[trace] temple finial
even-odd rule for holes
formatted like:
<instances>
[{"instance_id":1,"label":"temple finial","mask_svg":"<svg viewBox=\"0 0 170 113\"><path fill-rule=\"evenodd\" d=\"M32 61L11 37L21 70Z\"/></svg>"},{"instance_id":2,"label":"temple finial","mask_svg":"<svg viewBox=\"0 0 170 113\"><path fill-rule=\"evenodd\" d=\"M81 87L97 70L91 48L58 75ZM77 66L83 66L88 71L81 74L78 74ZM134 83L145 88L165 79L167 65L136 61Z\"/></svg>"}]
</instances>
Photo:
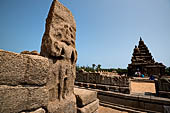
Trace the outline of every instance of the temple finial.
<instances>
[{"instance_id":1,"label":"temple finial","mask_svg":"<svg viewBox=\"0 0 170 113\"><path fill-rule=\"evenodd\" d=\"M142 38L140 36L140 41L142 41Z\"/></svg>"}]
</instances>

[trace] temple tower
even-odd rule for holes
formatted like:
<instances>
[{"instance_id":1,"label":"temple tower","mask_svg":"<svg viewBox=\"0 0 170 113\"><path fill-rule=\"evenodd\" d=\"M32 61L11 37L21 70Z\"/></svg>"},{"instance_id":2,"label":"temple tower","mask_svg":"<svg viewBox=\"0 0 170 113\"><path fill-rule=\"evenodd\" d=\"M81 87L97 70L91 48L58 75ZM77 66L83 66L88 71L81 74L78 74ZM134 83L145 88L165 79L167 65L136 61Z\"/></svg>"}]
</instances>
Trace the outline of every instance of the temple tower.
<instances>
[{"instance_id":1,"label":"temple tower","mask_svg":"<svg viewBox=\"0 0 170 113\"><path fill-rule=\"evenodd\" d=\"M154 58L153 57L149 51L148 47L145 44L141 37L140 36L140 40L138 46L135 46L132 57L131 62L132 63L128 65L128 75L131 76L135 76L135 73L140 73L146 75L144 76L157 75L163 75L165 71L165 66L161 63L155 62Z\"/></svg>"}]
</instances>

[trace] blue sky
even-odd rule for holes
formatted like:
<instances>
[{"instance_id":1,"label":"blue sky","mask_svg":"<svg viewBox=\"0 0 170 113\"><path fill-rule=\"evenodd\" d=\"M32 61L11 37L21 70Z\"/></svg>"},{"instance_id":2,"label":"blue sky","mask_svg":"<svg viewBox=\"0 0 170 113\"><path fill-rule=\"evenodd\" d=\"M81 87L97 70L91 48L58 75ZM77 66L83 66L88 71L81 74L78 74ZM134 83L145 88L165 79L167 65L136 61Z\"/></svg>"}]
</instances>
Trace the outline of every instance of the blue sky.
<instances>
[{"instance_id":1,"label":"blue sky","mask_svg":"<svg viewBox=\"0 0 170 113\"><path fill-rule=\"evenodd\" d=\"M77 36L76 45L78 53L78 60L77 64L81 65L90 66L94 63L97 64L101 64L102 68L126 68L130 62L133 50L133 49L138 43L140 35L152 54L156 61L164 63L166 66L170 66L170 9L170 0L58 0L71 10L75 18L77 26ZM45 28L45 20L47 16L52 0L0 0L0 48L9 51L20 52L24 50L28 50L30 51L35 50L40 51L41 42L42 38Z\"/></svg>"}]
</instances>

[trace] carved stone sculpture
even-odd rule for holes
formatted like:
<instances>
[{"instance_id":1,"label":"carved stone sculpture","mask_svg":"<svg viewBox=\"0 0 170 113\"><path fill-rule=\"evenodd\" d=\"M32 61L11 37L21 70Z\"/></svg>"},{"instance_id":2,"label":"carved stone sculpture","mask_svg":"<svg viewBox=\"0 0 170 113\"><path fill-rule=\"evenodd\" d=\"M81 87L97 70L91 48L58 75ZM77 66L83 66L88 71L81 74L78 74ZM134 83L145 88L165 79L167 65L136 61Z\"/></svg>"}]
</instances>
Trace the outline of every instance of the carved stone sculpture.
<instances>
[{"instance_id":1,"label":"carved stone sculpture","mask_svg":"<svg viewBox=\"0 0 170 113\"><path fill-rule=\"evenodd\" d=\"M50 11L46 20L46 28L42 41L41 50L40 55L49 58L50 66L50 74L49 79L47 84L49 92L49 103L48 108L49 112L51 112L58 111L55 113L72 113L76 112L75 107L76 106L75 99L73 92L74 88L74 81L76 76L75 67L77 59L77 54L75 46L76 32L76 26L74 18L72 15L72 13L57 0L54 0L51 7Z\"/></svg>"}]
</instances>

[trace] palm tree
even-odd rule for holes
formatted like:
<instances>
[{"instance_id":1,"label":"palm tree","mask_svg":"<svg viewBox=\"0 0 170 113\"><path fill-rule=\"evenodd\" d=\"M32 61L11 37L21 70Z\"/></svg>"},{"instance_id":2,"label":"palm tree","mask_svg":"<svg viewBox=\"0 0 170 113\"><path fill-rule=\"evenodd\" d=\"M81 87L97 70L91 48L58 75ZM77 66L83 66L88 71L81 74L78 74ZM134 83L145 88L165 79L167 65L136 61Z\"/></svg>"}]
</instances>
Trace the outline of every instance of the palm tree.
<instances>
[{"instance_id":1,"label":"palm tree","mask_svg":"<svg viewBox=\"0 0 170 113\"><path fill-rule=\"evenodd\" d=\"M101 65L99 63L97 66L97 67L98 72L101 68Z\"/></svg>"},{"instance_id":2,"label":"palm tree","mask_svg":"<svg viewBox=\"0 0 170 113\"><path fill-rule=\"evenodd\" d=\"M93 64L92 63L93 72L95 70L95 66L97 65Z\"/></svg>"}]
</instances>

